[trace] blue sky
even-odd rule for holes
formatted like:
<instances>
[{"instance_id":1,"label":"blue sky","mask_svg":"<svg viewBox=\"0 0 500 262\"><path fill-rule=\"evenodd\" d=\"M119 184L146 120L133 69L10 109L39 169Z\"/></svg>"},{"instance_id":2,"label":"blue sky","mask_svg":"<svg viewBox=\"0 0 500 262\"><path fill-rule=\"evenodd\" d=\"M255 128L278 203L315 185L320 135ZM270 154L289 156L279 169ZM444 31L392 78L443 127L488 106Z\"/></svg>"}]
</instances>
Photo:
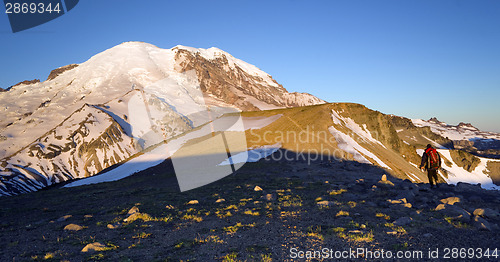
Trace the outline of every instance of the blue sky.
<instances>
[{"instance_id":1,"label":"blue sky","mask_svg":"<svg viewBox=\"0 0 500 262\"><path fill-rule=\"evenodd\" d=\"M38 27L12 34L4 8L0 15L0 87L6 88L20 81L37 78L45 80L51 70L67 64L84 62L93 55L126 41L142 41L151 43L163 48L170 48L178 44L206 48L214 46L224 50L236 57L255 65L270 74L289 91L308 92L330 102L357 102L379 111L414 118L428 118L435 116L448 123L469 122L484 130L500 132L500 1L490 0L468 1L424 1L379 0L359 1L233 1L192 1L82 0L73 10L59 18Z\"/></svg>"}]
</instances>

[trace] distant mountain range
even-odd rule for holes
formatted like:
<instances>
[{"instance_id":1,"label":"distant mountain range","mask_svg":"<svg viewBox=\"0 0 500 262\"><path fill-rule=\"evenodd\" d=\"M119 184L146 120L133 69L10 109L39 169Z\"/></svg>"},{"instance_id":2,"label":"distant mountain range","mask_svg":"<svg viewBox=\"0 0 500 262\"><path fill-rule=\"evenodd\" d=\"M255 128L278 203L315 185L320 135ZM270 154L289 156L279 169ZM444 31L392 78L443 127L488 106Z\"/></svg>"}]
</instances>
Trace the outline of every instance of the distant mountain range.
<instances>
[{"instance_id":1,"label":"distant mountain range","mask_svg":"<svg viewBox=\"0 0 500 262\"><path fill-rule=\"evenodd\" d=\"M165 146L172 148L172 143L181 139L183 144L200 137L195 135L209 123L241 114L246 128L231 131L246 134L248 151L273 147L298 152L313 152L380 166L395 176L417 182L426 182L426 176L417 168L420 150L429 142L439 147L446 163L440 178L454 184L458 181L482 183L484 187L493 188L500 184L500 161L483 157L498 156L500 134L480 131L468 124L450 126L433 119L427 121L382 114L357 104L330 104L308 93L290 93L265 72L217 48L201 49L179 46L169 49L162 49L150 44L139 42L127 42L100 53L81 64L73 64L53 70L46 81L23 81L0 94L0 195L12 195L34 191L57 183L98 175L104 179L119 164L128 168L120 170L122 177L157 164L170 156L154 151ZM299 141L282 135L306 133L307 141ZM143 165L142 158L151 160L151 166Z\"/></svg>"}]
</instances>

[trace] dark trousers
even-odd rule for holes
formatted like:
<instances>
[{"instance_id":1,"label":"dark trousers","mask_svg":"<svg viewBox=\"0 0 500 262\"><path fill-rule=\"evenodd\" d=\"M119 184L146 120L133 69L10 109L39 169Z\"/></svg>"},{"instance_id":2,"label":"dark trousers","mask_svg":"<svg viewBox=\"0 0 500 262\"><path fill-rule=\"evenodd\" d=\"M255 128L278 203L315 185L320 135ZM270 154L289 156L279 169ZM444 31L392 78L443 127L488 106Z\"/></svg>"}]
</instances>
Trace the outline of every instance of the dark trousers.
<instances>
[{"instance_id":1,"label":"dark trousers","mask_svg":"<svg viewBox=\"0 0 500 262\"><path fill-rule=\"evenodd\" d=\"M438 184L437 183L438 178L437 173L437 169L429 169L427 170L428 174L428 179L431 186L434 186L434 183Z\"/></svg>"}]
</instances>

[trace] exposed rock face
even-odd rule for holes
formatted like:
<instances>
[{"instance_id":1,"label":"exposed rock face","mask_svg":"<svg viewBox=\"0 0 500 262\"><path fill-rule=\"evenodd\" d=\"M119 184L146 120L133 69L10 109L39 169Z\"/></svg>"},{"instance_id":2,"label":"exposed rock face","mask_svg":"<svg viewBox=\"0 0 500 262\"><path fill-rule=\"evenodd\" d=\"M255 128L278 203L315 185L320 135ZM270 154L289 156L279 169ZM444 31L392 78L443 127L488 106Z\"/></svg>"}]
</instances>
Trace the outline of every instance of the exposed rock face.
<instances>
[{"instance_id":1,"label":"exposed rock face","mask_svg":"<svg viewBox=\"0 0 500 262\"><path fill-rule=\"evenodd\" d=\"M135 151L133 139L125 134L120 125L108 114L92 106L86 105L74 113L65 121L34 142L10 157L0 160L0 170L2 174L0 182L0 195L11 195L33 191L63 181L91 176L106 168L118 163L131 156Z\"/></svg>"},{"instance_id":2,"label":"exposed rock face","mask_svg":"<svg viewBox=\"0 0 500 262\"><path fill-rule=\"evenodd\" d=\"M460 167L461 167L470 172L474 170L479 164L480 163L480 159L469 153L459 150L452 150L451 149L450 154L452 157L454 162Z\"/></svg>"},{"instance_id":3,"label":"exposed rock face","mask_svg":"<svg viewBox=\"0 0 500 262\"><path fill-rule=\"evenodd\" d=\"M489 172L488 174L491 178L494 184L499 185L500 187L500 162L488 161L487 164L487 168Z\"/></svg>"},{"instance_id":4,"label":"exposed rock face","mask_svg":"<svg viewBox=\"0 0 500 262\"><path fill-rule=\"evenodd\" d=\"M26 80L18 83L7 89L7 92L10 88L15 87L21 85L29 85L38 83L41 81L38 79L35 79L31 80Z\"/></svg>"},{"instance_id":5,"label":"exposed rock face","mask_svg":"<svg viewBox=\"0 0 500 262\"><path fill-rule=\"evenodd\" d=\"M400 130L397 135L404 141L418 147L424 147L430 142L429 139L436 142L445 147L452 149L454 145L452 140L443 137L433 132L430 127L427 126L419 127L414 124L411 119L403 117L398 116L390 115L392 123L397 130ZM429 121L436 123L443 123L435 118L431 118Z\"/></svg>"},{"instance_id":6,"label":"exposed rock face","mask_svg":"<svg viewBox=\"0 0 500 262\"><path fill-rule=\"evenodd\" d=\"M247 65L238 64L239 61L230 55L220 50L212 51L214 56L209 58L194 50L181 47L176 47L172 49L176 52L175 56L176 64L176 70L183 72L195 69L202 89L205 92L214 96L220 99L224 102L235 106L243 110L250 111L275 107L291 107L311 105L324 103L324 101L307 93L290 93L268 75L256 68L241 68Z\"/></svg>"},{"instance_id":7,"label":"exposed rock face","mask_svg":"<svg viewBox=\"0 0 500 262\"><path fill-rule=\"evenodd\" d=\"M63 73L79 66L78 64L72 64L68 65L52 70L49 75L47 79L47 80L51 80L56 78L59 75Z\"/></svg>"}]
</instances>

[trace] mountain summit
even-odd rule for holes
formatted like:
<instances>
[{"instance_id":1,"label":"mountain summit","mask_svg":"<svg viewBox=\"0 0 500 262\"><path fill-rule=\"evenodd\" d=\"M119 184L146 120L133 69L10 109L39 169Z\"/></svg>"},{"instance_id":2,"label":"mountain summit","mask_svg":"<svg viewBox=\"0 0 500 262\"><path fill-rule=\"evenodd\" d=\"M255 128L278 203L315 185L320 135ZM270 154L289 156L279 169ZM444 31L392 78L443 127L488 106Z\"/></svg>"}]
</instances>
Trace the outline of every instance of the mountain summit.
<instances>
[{"instance_id":1,"label":"mountain summit","mask_svg":"<svg viewBox=\"0 0 500 262\"><path fill-rule=\"evenodd\" d=\"M206 49L178 46L168 49L162 49L150 44L141 42L126 42L93 56L84 63L67 65L51 71L46 81L24 81L0 94L0 166L0 194L14 194L32 191L63 181L95 175L101 171L125 160L152 145L142 140L142 136L148 135L146 129L131 129L131 122L133 117L143 125L161 126L162 130L156 130L156 134L163 133L164 139L181 134L205 123L208 118L196 112L213 111L209 117L216 117L231 110L250 111L322 104L323 100L306 93L290 93L265 72L217 48ZM148 117L138 115L137 103L146 104ZM149 137L149 141L161 142L163 139Z\"/></svg>"}]
</instances>

